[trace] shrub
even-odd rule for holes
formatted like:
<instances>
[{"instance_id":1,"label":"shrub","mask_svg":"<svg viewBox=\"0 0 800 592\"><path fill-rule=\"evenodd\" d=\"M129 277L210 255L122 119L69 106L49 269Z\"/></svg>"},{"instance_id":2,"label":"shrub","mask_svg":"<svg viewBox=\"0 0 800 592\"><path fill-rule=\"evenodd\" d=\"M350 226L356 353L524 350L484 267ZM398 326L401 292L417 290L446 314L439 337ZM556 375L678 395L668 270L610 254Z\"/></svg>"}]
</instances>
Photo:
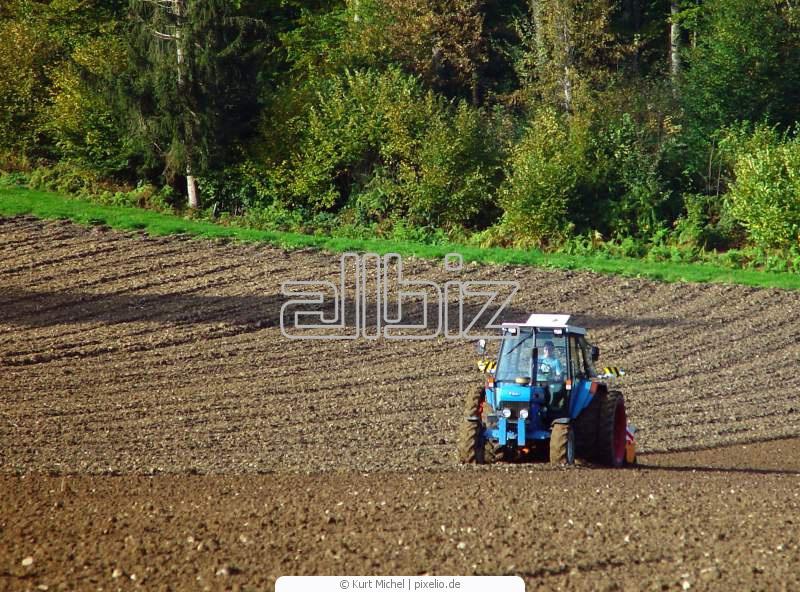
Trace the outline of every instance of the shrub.
<instances>
[{"instance_id":1,"label":"shrub","mask_svg":"<svg viewBox=\"0 0 800 592\"><path fill-rule=\"evenodd\" d=\"M592 165L597 184L596 193L608 195L605 210L601 215L610 232L629 234L639 237L648 237L659 230L669 213L670 192L666 189L658 169L660 160L666 147L657 145L653 131L636 123L628 112L598 123L599 129L595 130L590 139L590 151L594 155Z\"/></svg>"},{"instance_id":2,"label":"shrub","mask_svg":"<svg viewBox=\"0 0 800 592\"><path fill-rule=\"evenodd\" d=\"M571 237L565 241L560 250L562 252L570 255L585 256L595 255L596 251L595 245L592 240L591 234L587 233L588 234L581 234Z\"/></svg>"},{"instance_id":3,"label":"shrub","mask_svg":"<svg viewBox=\"0 0 800 592\"><path fill-rule=\"evenodd\" d=\"M30 22L19 20L0 21L0 148L7 148L27 154L35 145L37 140L35 130L37 120L47 99L46 66L51 62L56 51L46 33Z\"/></svg>"},{"instance_id":4,"label":"shrub","mask_svg":"<svg viewBox=\"0 0 800 592\"><path fill-rule=\"evenodd\" d=\"M44 110L41 124L37 130L50 138L61 158L73 161L84 168L93 170L105 176L126 172L137 148L119 112L115 109L110 93L100 91L125 69L125 53L120 39L113 36L104 36L96 39L90 39L73 50L70 60L66 60L51 70L50 102Z\"/></svg>"},{"instance_id":5,"label":"shrub","mask_svg":"<svg viewBox=\"0 0 800 592\"><path fill-rule=\"evenodd\" d=\"M248 161L223 169L209 171L201 177L197 178L198 188L203 198L204 203L208 204L215 213L228 212L235 215L239 215L250 209L259 209L267 207L277 199L280 192L275 182L279 183L280 168L273 169Z\"/></svg>"},{"instance_id":6,"label":"shrub","mask_svg":"<svg viewBox=\"0 0 800 592\"><path fill-rule=\"evenodd\" d=\"M744 237L743 230L733 216L723 195L685 194L683 199L685 208L685 214L675 222L673 239L679 244L699 246L705 249L725 249L742 242Z\"/></svg>"},{"instance_id":7,"label":"shrub","mask_svg":"<svg viewBox=\"0 0 800 592\"><path fill-rule=\"evenodd\" d=\"M629 236L619 236L613 241L607 243L606 248L612 255L633 258L639 258L643 257L647 254L648 250L647 246L641 241Z\"/></svg>"},{"instance_id":8,"label":"shrub","mask_svg":"<svg viewBox=\"0 0 800 592\"><path fill-rule=\"evenodd\" d=\"M160 211L171 211L176 204L176 196L174 191L171 187L167 186L160 188L150 184L142 183L132 190L126 191L104 191L94 198L102 204L142 208Z\"/></svg>"},{"instance_id":9,"label":"shrub","mask_svg":"<svg viewBox=\"0 0 800 592\"><path fill-rule=\"evenodd\" d=\"M726 197L732 214L746 230L748 238L757 246L765 249L774 248L786 249L800 242L800 137L790 138L764 126L758 126L750 136L743 139L738 138L730 148L734 154L734 180Z\"/></svg>"},{"instance_id":10,"label":"shrub","mask_svg":"<svg viewBox=\"0 0 800 592\"><path fill-rule=\"evenodd\" d=\"M415 79L391 68L383 72L367 71L349 72L321 83L316 100L301 123L293 121L292 128L299 129L299 144L290 160L292 164L282 172L281 199L291 206L306 207L314 211L354 210L356 219L363 223L379 222L388 217L405 217L411 225L444 227L463 224L476 218L490 200L497 169L488 131L490 126L484 113L463 103L454 105L423 89Z\"/></svg>"},{"instance_id":11,"label":"shrub","mask_svg":"<svg viewBox=\"0 0 800 592\"><path fill-rule=\"evenodd\" d=\"M246 226L266 230L297 231L302 225L306 216L304 211L299 209L290 210L279 202L275 202L267 206L250 208L244 214L243 219Z\"/></svg>"},{"instance_id":12,"label":"shrub","mask_svg":"<svg viewBox=\"0 0 800 592\"><path fill-rule=\"evenodd\" d=\"M437 229L430 227L416 227L409 224L402 219L396 221L392 227L390 238L394 240L403 241L414 242L426 244L440 244L446 241L447 237L441 229Z\"/></svg>"},{"instance_id":13,"label":"shrub","mask_svg":"<svg viewBox=\"0 0 800 592\"><path fill-rule=\"evenodd\" d=\"M508 242L520 246L540 246L557 245L564 241L570 231L568 216L570 202L573 198L578 178L578 170L581 155L575 153L566 123L552 109L543 109L535 115L520 142L513 147L507 172L507 180L500 190L499 201L504 210L501 225Z\"/></svg>"},{"instance_id":14,"label":"shrub","mask_svg":"<svg viewBox=\"0 0 800 592\"><path fill-rule=\"evenodd\" d=\"M32 188L59 192L76 195L96 195L106 190L103 181L97 173L68 162L60 162L50 166L42 166L34 169L30 175L29 182Z\"/></svg>"},{"instance_id":15,"label":"shrub","mask_svg":"<svg viewBox=\"0 0 800 592\"><path fill-rule=\"evenodd\" d=\"M22 172L5 172L0 169L0 187L16 187L29 185L29 174Z\"/></svg>"}]
</instances>

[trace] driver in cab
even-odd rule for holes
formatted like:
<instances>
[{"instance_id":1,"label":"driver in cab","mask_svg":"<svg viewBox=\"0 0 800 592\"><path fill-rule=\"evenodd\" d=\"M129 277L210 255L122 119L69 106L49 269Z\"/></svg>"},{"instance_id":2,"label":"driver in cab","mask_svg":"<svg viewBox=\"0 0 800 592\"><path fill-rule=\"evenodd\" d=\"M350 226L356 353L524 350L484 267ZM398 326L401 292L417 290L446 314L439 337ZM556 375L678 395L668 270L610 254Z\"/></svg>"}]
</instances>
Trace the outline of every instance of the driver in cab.
<instances>
[{"instance_id":1,"label":"driver in cab","mask_svg":"<svg viewBox=\"0 0 800 592\"><path fill-rule=\"evenodd\" d=\"M555 347L553 341L548 340L543 345L543 351L541 356L538 361L538 370L539 380L543 380L549 382L548 388L550 393L549 406L554 409L561 409L565 403L564 379L562 366L560 361L555 354Z\"/></svg>"},{"instance_id":2,"label":"driver in cab","mask_svg":"<svg viewBox=\"0 0 800 592\"><path fill-rule=\"evenodd\" d=\"M547 340L543 346L543 352L538 362L539 365L538 372L542 377L543 380L554 381L561 381L562 377L562 367L560 361L555 356L555 349L553 341Z\"/></svg>"}]
</instances>

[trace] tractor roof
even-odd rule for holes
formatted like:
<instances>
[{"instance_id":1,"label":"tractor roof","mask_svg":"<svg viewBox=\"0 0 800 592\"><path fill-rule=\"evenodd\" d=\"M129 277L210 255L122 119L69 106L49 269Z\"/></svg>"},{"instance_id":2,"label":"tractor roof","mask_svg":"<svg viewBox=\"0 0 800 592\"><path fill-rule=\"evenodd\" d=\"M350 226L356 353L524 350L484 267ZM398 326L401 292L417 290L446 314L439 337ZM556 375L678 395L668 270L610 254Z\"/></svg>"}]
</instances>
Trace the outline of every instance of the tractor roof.
<instances>
[{"instance_id":1,"label":"tractor roof","mask_svg":"<svg viewBox=\"0 0 800 592\"><path fill-rule=\"evenodd\" d=\"M569 333L584 335L587 331L583 328L567 324L571 315L559 314L531 314L526 321L517 323L503 323L501 327L521 327L525 328L530 327L540 329L548 329L555 328L564 329Z\"/></svg>"}]
</instances>

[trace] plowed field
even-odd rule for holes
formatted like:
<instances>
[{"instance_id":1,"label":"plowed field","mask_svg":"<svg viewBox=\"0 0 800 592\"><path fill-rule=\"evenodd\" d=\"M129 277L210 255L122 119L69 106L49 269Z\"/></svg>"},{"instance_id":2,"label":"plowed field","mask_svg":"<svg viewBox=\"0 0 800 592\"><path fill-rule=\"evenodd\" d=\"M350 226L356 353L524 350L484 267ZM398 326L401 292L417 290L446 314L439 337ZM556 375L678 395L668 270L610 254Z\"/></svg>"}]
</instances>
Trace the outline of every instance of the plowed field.
<instances>
[{"instance_id":1,"label":"plowed field","mask_svg":"<svg viewBox=\"0 0 800 592\"><path fill-rule=\"evenodd\" d=\"M618 471L582 466L566 470L540 464L466 468L457 465L454 440L464 392L481 381L471 344L461 341L286 340L280 333L281 281L338 281L339 256L310 251L287 252L271 247L140 235L25 218L0 220L0 589L51 589L269 589L280 574L520 574L547 589L799 589L800 401L797 375L800 356L800 293L722 285L666 284L577 272L494 266L466 266L458 280L514 279L522 285L508 318L534 311L571 313L602 349L602 362L626 368L621 385L644 454L641 468ZM438 262L406 261L406 276L441 283L454 278Z\"/></svg>"}]
</instances>

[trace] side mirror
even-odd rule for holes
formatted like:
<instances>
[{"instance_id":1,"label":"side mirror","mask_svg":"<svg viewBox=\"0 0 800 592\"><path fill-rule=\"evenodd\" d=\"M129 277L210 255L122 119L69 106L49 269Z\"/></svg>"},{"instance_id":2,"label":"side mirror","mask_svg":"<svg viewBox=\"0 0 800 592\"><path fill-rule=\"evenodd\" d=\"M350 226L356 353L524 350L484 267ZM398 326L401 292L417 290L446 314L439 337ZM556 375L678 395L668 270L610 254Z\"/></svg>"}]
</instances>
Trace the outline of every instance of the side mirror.
<instances>
[{"instance_id":1,"label":"side mirror","mask_svg":"<svg viewBox=\"0 0 800 592\"><path fill-rule=\"evenodd\" d=\"M593 362L598 360L600 356L600 351L598 347L596 346L591 346L591 358Z\"/></svg>"},{"instance_id":2,"label":"side mirror","mask_svg":"<svg viewBox=\"0 0 800 592\"><path fill-rule=\"evenodd\" d=\"M476 342L476 350L478 354L482 355L486 353L486 346L487 344L486 339L481 339Z\"/></svg>"}]
</instances>

